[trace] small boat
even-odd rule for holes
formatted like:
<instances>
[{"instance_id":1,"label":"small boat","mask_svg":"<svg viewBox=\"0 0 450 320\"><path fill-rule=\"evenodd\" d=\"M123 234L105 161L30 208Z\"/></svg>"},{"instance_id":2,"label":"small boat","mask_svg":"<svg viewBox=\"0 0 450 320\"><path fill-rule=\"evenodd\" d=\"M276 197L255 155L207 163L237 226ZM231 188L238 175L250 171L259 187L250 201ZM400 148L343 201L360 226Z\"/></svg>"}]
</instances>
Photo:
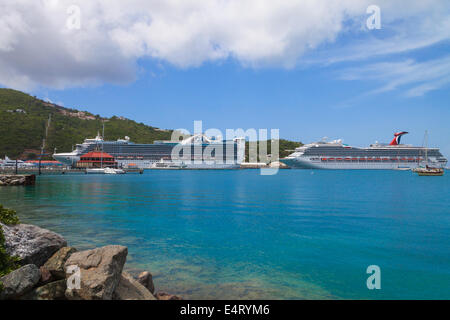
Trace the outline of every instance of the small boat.
<instances>
[{"instance_id":1,"label":"small boat","mask_svg":"<svg viewBox=\"0 0 450 320\"><path fill-rule=\"evenodd\" d=\"M86 173L89 174L124 174L127 172L123 171L125 170L106 167L107 168L90 168L86 169Z\"/></svg>"},{"instance_id":2,"label":"small boat","mask_svg":"<svg viewBox=\"0 0 450 320\"><path fill-rule=\"evenodd\" d=\"M35 165L31 163L25 162L21 160L13 160L9 158L5 155L5 158L3 159L0 158L0 168L2 169L15 168L16 166L19 168L30 168L35 167Z\"/></svg>"},{"instance_id":3,"label":"small boat","mask_svg":"<svg viewBox=\"0 0 450 320\"><path fill-rule=\"evenodd\" d=\"M107 174L117 174L115 170L116 169L110 168L106 167L108 168L104 168L104 173Z\"/></svg>"},{"instance_id":4,"label":"small boat","mask_svg":"<svg viewBox=\"0 0 450 320\"><path fill-rule=\"evenodd\" d=\"M409 171L412 169L408 167L398 167L393 170L404 171Z\"/></svg>"},{"instance_id":5,"label":"small boat","mask_svg":"<svg viewBox=\"0 0 450 320\"><path fill-rule=\"evenodd\" d=\"M419 176L442 176L444 173L444 169L442 168L434 168L427 166L424 168L418 168L414 169L414 172L418 173Z\"/></svg>"},{"instance_id":6,"label":"small boat","mask_svg":"<svg viewBox=\"0 0 450 320\"><path fill-rule=\"evenodd\" d=\"M155 169L184 169L188 166L183 163L184 162L178 163L171 161L167 161L167 162L162 159L160 161L153 164L152 168Z\"/></svg>"},{"instance_id":7,"label":"small boat","mask_svg":"<svg viewBox=\"0 0 450 320\"><path fill-rule=\"evenodd\" d=\"M433 167L429 165L428 156L427 149L428 151L428 134L426 130L424 139L425 145L425 167L420 167L413 169L413 173L414 172L418 173L419 176L443 176L444 172L444 168ZM419 156L419 164L420 162L420 154Z\"/></svg>"}]
</instances>

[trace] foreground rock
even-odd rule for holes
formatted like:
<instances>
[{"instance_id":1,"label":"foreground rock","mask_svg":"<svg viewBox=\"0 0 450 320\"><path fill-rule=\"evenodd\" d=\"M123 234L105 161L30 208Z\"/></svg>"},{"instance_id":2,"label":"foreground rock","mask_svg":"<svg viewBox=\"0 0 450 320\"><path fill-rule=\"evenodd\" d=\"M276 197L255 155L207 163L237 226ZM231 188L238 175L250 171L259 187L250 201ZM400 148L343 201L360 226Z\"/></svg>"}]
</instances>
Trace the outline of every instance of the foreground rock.
<instances>
[{"instance_id":1,"label":"foreground rock","mask_svg":"<svg viewBox=\"0 0 450 320\"><path fill-rule=\"evenodd\" d=\"M66 240L58 234L53 232L33 225L21 224L12 226L8 226L0 223L4 233L6 250L9 255L20 257L22 265L33 264L39 267L43 265L57 250L67 245Z\"/></svg>"},{"instance_id":2,"label":"foreground rock","mask_svg":"<svg viewBox=\"0 0 450 320\"><path fill-rule=\"evenodd\" d=\"M72 275L67 271L70 266L77 266L80 270L80 289L75 289L67 288L65 294L67 299L76 300L99 300L97 299L110 300L113 298L113 294L119 283L128 252L125 246L112 245L100 248L73 253L68 259L65 264L66 278L68 278Z\"/></svg>"},{"instance_id":3,"label":"foreground rock","mask_svg":"<svg viewBox=\"0 0 450 320\"><path fill-rule=\"evenodd\" d=\"M40 276L40 272L37 266L32 264L22 266L22 267L2 277L0 281L3 287L0 293L0 299L15 299L20 297L28 292L39 282Z\"/></svg>"},{"instance_id":4,"label":"foreground rock","mask_svg":"<svg viewBox=\"0 0 450 320\"><path fill-rule=\"evenodd\" d=\"M152 295L150 291L136 280L129 274L124 271L121 276L118 284L114 293L113 298L116 300L156 300L156 298Z\"/></svg>"},{"instance_id":5,"label":"foreground rock","mask_svg":"<svg viewBox=\"0 0 450 320\"><path fill-rule=\"evenodd\" d=\"M173 295L163 292L158 292L155 296L157 300L184 300L180 297L175 295Z\"/></svg>"},{"instance_id":6,"label":"foreground rock","mask_svg":"<svg viewBox=\"0 0 450 320\"><path fill-rule=\"evenodd\" d=\"M44 264L44 268L50 272L52 276L56 279L64 279L65 277L65 271L64 266L66 262L71 255L77 251L75 248L71 247L64 247L60 249Z\"/></svg>"},{"instance_id":7,"label":"foreground rock","mask_svg":"<svg viewBox=\"0 0 450 320\"><path fill-rule=\"evenodd\" d=\"M66 300L65 294L66 288L66 280L64 279L53 282L49 283L43 286L37 288L32 291L26 295L22 297L22 300Z\"/></svg>"},{"instance_id":8,"label":"foreground rock","mask_svg":"<svg viewBox=\"0 0 450 320\"><path fill-rule=\"evenodd\" d=\"M53 281L54 279L50 272L43 266L42 266L39 268L40 272L40 279L38 284L40 285L44 285L48 283Z\"/></svg>"},{"instance_id":9,"label":"foreground rock","mask_svg":"<svg viewBox=\"0 0 450 320\"><path fill-rule=\"evenodd\" d=\"M5 240L5 247L8 255L19 257L22 267L0 278L2 286L0 293L0 300L7 299L38 300L95 300L99 299L108 300L181 300L180 297L161 292L154 296L155 289L151 273L147 271L140 273L136 280L129 274L123 271L128 251L124 246L113 245L86 251L77 252L75 248L67 247L67 242L63 237L53 232L36 226L24 224L14 225L5 225L0 223Z\"/></svg>"},{"instance_id":10,"label":"foreground rock","mask_svg":"<svg viewBox=\"0 0 450 320\"><path fill-rule=\"evenodd\" d=\"M154 284L152 278L152 274L146 270L138 275L137 281L146 288L153 294L154 294L155 290Z\"/></svg>"}]
</instances>

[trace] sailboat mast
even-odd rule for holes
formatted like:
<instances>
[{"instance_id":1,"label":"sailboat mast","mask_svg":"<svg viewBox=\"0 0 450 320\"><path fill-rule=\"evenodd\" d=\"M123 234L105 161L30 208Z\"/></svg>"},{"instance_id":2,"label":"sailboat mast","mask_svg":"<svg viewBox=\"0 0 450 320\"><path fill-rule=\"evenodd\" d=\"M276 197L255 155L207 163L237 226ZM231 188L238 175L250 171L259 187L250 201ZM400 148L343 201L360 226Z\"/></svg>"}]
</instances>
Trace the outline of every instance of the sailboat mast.
<instances>
[{"instance_id":1,"label":"sailboat mast","mask_svg":"<svg viewBox=\"0 0 450 320\"><path fill-rule=\"evenodd\" d=\"M428 149L428 133L426 129L425 134L425 161L427 165L428 163L427 151Z\"/></svg>"},{"instance_id":2,"label":"sailboat mast","mask_svg":"<svg viewBox=\"0 0 450 320\"><path fill-rule=\"evenodd\" d=\"M102 144L101 159L101 168L103 168L103 153L104 149L103 145L104 141L104 122L101 124L103 124L102 131Z\"/></svg>"}]
</instances>

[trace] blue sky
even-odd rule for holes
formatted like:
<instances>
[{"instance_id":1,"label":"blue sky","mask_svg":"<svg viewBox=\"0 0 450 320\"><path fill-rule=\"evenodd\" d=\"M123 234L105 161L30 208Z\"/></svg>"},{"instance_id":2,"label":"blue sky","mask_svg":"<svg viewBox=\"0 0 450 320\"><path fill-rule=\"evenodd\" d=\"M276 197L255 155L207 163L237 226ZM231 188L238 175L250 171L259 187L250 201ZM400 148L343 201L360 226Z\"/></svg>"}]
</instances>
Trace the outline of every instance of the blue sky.
<instances>
[{"instance_id":1,"label":"blue sky","mask_svg":"<svg viewBox=\"0 0 450 320\"><path fill-rule=\"evenodd\" d=\"M60 90L44 90L35 92L41 97L63 102L65 106L76 107L106 116L119 115L161 128L184 128L193 131L193 120L202 120L205 128L218 128L224 131L228 128L280 128L280 137L309 142L325 136L332 138L343 138L346 143L364 145L376 141L390 141L392 132L406 129L411 135L404 138L404 142L421 144L425 129L430 131L430 143L448 143L450 112L449 108L450 90L444 88L420 97L404 97L401 90L362 97L355 102L349 100L372 89L374 83L361 81L344 81L339 79L339 68L335 66L288 70L272 69L256 70L246 69L231 61L219 64L210 64L187 70L180 70L171 66L157 67L149 61L143 61L139 64L146 70L154 70L155 76L144 72L137 81L128 85L105 85L97 87Z\"/></svg>"},{"instance_id":2,"label":"blue sky","mask_svg":"<svg viewBox=\"0 0 450 320\"><path fill-rule=\"evenodd\" d=\"M205 129L247 128L278 128L282 138L306 142L318 140L323 137L342 138L347 144L365 146L375 141L389 142L394 131L405 130L411 133L402 142L421 146L425 129L430 133L430 146L439 146L446 155L450 155L449 103L450 99L450 6L447 1L413 1L406 9L399 1L378 1L381 12L381 29L369 30L366 26L368 2L343 1L328 8L325 1L287 1L288 5L275 5L270 2L262 2L254 12L244 13L240 3L232 1L224 7L204 6L195 1L188 1L188 6L172 0L166 9L159 1L141 2L140 12L126 12L126 17L137 15L128 20L113 9L122 8L120 2L112 1L108 8L79 3L82 20L81 29L70 30L71 40L43 24L42 19L23 16L23 21L43 33L50 57L38 51L35 43L23 33L0 37L0 67L9 77L0 77L0 83L4 86L23 90L44 99L105 116L119 115L160 128L184 128L193 131L193 120L202 120ZM55 0L50 7L36 7L42 16L67 4ZM21 48L28 48L29 55L22 58L12 55ZM62 15L51 24L56 25L68 17ZM10 32L17 19L10 18ZM11 0L11 10L20 11Z\"/></svg>"}]
</instances>

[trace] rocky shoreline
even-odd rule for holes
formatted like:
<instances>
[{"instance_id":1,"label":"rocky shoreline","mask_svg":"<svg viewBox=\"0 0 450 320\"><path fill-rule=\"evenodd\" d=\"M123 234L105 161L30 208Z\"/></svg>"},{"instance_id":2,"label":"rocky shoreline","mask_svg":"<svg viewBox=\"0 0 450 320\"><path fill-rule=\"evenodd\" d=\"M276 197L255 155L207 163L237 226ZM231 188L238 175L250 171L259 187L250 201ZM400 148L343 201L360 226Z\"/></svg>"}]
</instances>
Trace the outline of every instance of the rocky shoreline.
<instances>
[{"instance_id":1,"label":"rocky shoreline","mask_svg":"<svg viewBox=\"0 0 450 320\"><path fill-rule=\"evenodd\" d=\"M29 175L0 175L0 186L9 186L28 185L34 185L36 180L36 176L33 174Z\"/></svg>"},{"instance_id":2,"label":"rocky shoreline","mask_svg":"<svg viewBox=\"0 0 450 320\"><path fill-rule=\"evenodd\" d=\"M151 273L147 271L141 272L137 278L133 278L130 274L124 271L128 251L127 247L116 245L110 245L90 250L79 251L75 248L67 246L67 241L60 235L51 231L32 225L25 224L9 225L0 223L5 240L5 247L8 254L19 258L20 267L6 275L0 278L0 300L20 299L27 300L181 300L180 297L162 292L156 292Z\"/></svg>"}]
</instances>

